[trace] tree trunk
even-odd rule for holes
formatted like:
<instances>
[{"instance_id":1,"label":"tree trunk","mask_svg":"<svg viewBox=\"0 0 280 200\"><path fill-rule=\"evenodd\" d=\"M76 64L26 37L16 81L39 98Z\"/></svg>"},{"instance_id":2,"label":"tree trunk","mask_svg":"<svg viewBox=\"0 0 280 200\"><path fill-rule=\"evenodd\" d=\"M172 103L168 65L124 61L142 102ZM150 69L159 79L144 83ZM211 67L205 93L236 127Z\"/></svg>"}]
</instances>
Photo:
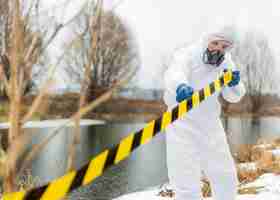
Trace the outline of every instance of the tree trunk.
<instances>
[{"instance_id":1,"label":"tree trunk","mask_svg":"<svg viewBox=\"0 0 280 200\"><path fill-rule=\"evenodd\" d=\"M16 172L14 168L9 168L9 166L6 167L8 168L6 173L7 173L5 177L4 176L3 187L4 193L6 193L15 192L17 189L15 180L16 174Z\"/></svg>"}]
</instances>

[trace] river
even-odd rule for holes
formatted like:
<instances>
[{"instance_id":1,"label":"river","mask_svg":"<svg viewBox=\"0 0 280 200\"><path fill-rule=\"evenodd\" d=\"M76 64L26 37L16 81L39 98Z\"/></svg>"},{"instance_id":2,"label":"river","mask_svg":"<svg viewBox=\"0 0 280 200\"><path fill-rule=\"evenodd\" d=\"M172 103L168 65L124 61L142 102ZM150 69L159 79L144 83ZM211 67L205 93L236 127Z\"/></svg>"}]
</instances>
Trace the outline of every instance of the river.
<instances>
[{"instance_id":1,"label":"river","mask_svg":"<svg viewBox=\"0 0 280 200\"><path fill-rule=\"evenodd\" d=\"M142 190L146 188L157 186L168 181L167 175L166 158L165 133L156 136L154 140L138 149L127 159L116 166L114 166L107 170L102 177L97 178L95 182L74 192L70 195L70 199L84 199L96 199L100 200L111 199L126 193ZM109 147L117 143L124 137L130 133L140 129L145 125L142 123L134 124L124 123L106 124L96 121L90 124L84 123L81 127L81 144L77 147L78 159L75 164L79 167L104 149ZM62 130L62 132L53 139L32 163L32 174L38 181L40 185L64 174L67 160L68 145L71 140L73 131L73 126L68 126ZM236 151L240 144L251 143L255 143L260 138L264 138L271 139L280 137L280 118L269 117L254 120L247 118L229 118L227 121L223 120L226 130L229 143L232 151ZM42 127L30 127L25 130L36 133L32 140L32 144L36 144L48 135L58 125L62 123L61 121L52 122L48 121Z\"/></svg>"}]
</instances>

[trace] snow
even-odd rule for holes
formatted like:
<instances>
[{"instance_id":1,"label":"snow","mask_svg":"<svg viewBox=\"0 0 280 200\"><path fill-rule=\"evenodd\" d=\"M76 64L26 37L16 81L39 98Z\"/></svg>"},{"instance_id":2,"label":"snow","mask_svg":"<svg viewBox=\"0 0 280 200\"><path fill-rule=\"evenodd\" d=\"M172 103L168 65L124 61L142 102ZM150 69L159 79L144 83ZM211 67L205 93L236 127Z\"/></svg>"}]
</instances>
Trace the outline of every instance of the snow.
<instances>
[{"instance_id":1,"label":"snow","mask_svg":"<svg viewBox=\"0 0 280 200\"><path fill-rule=\"evenodd\" d=\"M239 170L253 171L257 169L257 164L254 162L249 162L247 163L241 163L237 166L241 169Z\"/></svg>"},{"instance_id":2,"label":"snow","mask_svg":"<svg viewBox=\"0 0 280 200\"><path fill-rule=\"evenodd\" d=\"M256 180L250 183L244 185L240 188L243 188L258 187L258 194L238 195L238 198L235 200L279 200L280 198L280 175L272 174L273 173L268 173L261 176ZM158 195L158 194L160 190L159 188L152 188L145 191L142 191L124 195L119 197L113 200L148 200L146 199L153 200L175 200L175 198L167 197L162 197ZM211 198L204 198L204 200L214 200Z\"/></svg>"},{"instance_id":3,"label":"snow","mask_svg":"<svg viewBox=\"0 0 280 200\"><path fill-rule=\"evenodd\" d=\"M165 197L161 197L157 195L158 191L156 190L152 190L150 191L138 192L122 196L118 198L114 199L115 200L175 200L175 198ZM255 195L239 195L236 200L279 200L280 196L280 193L279 195L267 192L266 192ZM204 200L214 200L211 198L204 198Z\"/></svg>"},{"instance_id":4,"label":"snow","mask_svg":"<svg viewBox=\"0 0 280 200\"><path fill-rule=\"evenodd\" d=\"M269 148L273 145L269 143L267 144L260 144L255 147L255 148L264 149L265 149Z\"/></svg>"},{"instance_id":5,"label":"snow","mask_svg":"<svg viewBox=\"0 0 280 200\"><path fill-rule=\"evenodd\" d=\"M257 187L261 189L256 190L261 193L263 192L268 193L278 194L280 200L280 175L276 175L272 173L268 173L261 176L256 180L253 182L247 184L241 187L242 188L244 188Z\"/></svg>"},{"instance_id":6,"label":"snow","mask_svg":"<svg viewBox=\"0 0 280 200\"><path fill-rule=\"evenodd\" d=\"M274 150L270 150L267 152L271 152L273 156L278 157L280 156L280 149L272 149Z\"/></svg>"},{"instance_id":7,"label":"snow","mask_svg":"<svg viewBox=\"0 0 280 200\"><path fill-rule=\"evenodd\" d=\"M48 128L57 127L62 125L66 125L67 127L72 126L74 126L74 122L73 121L68 123L69 119L58 119L54 120L50 120L34 121L30 121L26 123L23 127L26 128ZM80 122L80 126L84 126L95 125L104 124L104 122L99 120L82 119ZM8 129L9 127L9 122L3 122L5 123L0 123L0 130L3 129Z\"/></svg>"}]
</instances>

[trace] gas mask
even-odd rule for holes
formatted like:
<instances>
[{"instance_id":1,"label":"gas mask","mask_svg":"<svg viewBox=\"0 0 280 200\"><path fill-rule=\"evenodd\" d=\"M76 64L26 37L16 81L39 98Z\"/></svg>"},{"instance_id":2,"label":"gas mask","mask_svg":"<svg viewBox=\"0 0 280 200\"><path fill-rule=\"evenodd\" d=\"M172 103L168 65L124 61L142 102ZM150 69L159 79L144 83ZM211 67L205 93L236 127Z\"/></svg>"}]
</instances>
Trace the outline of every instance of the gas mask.
<instances>
[{"instance_id":1,"label":"gas mask","mask_svg":"<svg viewBox=\"0 0 280 200\"><path fill-rule=\"evenodd\" d=\"M204 52L203 54L203 58L202 59L205 64L209 64L217 67L224 61L224 53L220 52L222 51L217 50L213 51L209 51L208 47Z\"/></svg>"}]
</instances>

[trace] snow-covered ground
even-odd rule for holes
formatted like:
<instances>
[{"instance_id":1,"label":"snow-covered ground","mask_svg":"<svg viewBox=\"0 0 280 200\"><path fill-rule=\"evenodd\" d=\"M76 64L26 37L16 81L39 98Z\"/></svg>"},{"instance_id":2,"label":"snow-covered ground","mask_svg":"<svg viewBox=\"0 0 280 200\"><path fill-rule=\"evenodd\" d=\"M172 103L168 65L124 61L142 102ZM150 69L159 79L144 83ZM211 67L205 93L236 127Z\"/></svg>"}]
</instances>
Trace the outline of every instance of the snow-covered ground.
<instances>
[{"instance_id":1,"label":"snow-covered ground","mask_svg":"<svg viewBox=\"0 0 280 200\"><path fill-rule=\"evenodd\" d=\"M280 175L272 174L273 173L268 173L261 176L253 182L244 185L240 187L240 189L249 188L256 188L257 194L247 194L239 195L237 199L238 200L279 200L280 198ZM158 195L161 189L157 188L153 188L148 190L129 194L124 195L113 200L175 200L174 198L168 197L162 197ZM205 198L205 200L212 200L212 198Z\"/></svg>"}]
</instances>

